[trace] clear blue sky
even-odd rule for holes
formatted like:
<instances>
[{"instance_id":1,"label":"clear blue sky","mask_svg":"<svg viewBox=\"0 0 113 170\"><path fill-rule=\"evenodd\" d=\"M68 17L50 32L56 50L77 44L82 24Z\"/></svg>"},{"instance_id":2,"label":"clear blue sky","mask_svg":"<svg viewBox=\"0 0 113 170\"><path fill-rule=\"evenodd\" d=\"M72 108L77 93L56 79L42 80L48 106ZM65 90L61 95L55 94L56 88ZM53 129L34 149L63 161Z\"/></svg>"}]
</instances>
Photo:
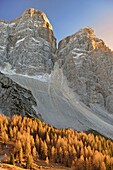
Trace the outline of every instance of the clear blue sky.
<instances>
[{"instance_id":1,"label":"clear blue sky","mask_svg":"<svg viewBox=\"0 0 113 170\"><path fill-rule=\"evenodd\" d=\"M74 33L80 29L88 26L93 27L97 36L105 41L108 46L113 49L113 0L0 0L0 19L8 20L8 21L20 16L23 12L25 10L32 7L38 10L38 9L46 13L52 25L53 25L54 33L57 39L57 41L59 41L63 38Z\"/></svg>"}]
</instances>

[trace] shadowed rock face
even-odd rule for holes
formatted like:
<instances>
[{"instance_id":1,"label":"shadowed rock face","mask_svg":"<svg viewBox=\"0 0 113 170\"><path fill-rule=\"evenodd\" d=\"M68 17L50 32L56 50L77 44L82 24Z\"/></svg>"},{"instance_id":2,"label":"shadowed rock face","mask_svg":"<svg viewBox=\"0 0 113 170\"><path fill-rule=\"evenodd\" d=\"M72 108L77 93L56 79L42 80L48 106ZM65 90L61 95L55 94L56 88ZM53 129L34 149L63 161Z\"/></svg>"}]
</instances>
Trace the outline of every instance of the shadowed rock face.
<instances>
[{"instance_id":1,"label":"shadowed rock face","mask_svg":"<svg viewBox=\"0 0 113 170\"><path fill-rule=\"evenodd\" d=\"M31 116L37 116L41 115L43 120L56 127L70 127L80 131L84 130L93 129L113 139L113 113L113 106L113 54L110 49L106 46L104 42L96 37L92 28L88 28L82 29L76 33L62 40L59 44L56 50L56 40L53 34L52 26L43 12L34 10L32 7L31 9L25 11L21 17L10 22L0 21L0 67L2 74L0 74L0 111L7 115L18 113L19 114L27 114ZM33 108L32 105L36 105Z\"/></svg>"},{"instance_id":2,"label":"shadowed rock face","mask_svg":"<svg viewBox=\"0 0 113 170\"><path fill-rule=\"evenodd\" d=\"M20 86L9 78L4 75L5 74L0 73L0 109L1 113L3 113L8 116L12 116L12 115L16 114L24 116L26 115L33 116L33 117L36 116L36 112L35 111L32 107L32 106L36 106L36 104L35 100L30 91Z\"/></svg>"}]
</instances>

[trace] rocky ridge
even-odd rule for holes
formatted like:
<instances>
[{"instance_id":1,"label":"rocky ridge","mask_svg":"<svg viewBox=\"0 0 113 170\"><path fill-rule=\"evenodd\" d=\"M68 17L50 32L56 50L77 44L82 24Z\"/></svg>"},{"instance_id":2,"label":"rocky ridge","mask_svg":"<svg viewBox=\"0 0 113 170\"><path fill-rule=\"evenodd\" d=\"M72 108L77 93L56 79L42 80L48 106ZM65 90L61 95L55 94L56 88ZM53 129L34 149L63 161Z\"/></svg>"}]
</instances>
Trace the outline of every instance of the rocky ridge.
<instances>
[{"instance_id":1,"label":"rocky ridge","mask_svg":"<svg viewBox=\"0 0 113 170\"><path fill-rule=\"evenodd\" d=\"M56 45L56 40L54 36L51 24L44 13L40 11L37 11L32 8L25 11L21 17L10 22L0 21L0 58L1 80L1 94L3 93L7 99L5 102L3 95L1 95L0 102L0 110L5 114L10 113L12 106L14 110L13 114L17 109L17 113L23 113L23 111L32 115L37 116L41 115L43 120L57 127L71 127L77 130L83 130L94 129L107 136L113 138L113 106L112 108L113 100L113 53L105 44L102 40L96 37L92 28L87 27L68 37L60 41L57 50ZM9 90L5 89L3 84L6 79L10 82L11 95L9 95ZM30 96L26 103L24 93ZM18 83L19 89L22 88L21 90L14 90ZM13 93L15 94L17 99L13 100ZM20 100L20 105L19 110L17 104ZM7 107L5 111L5 103ZM32 105L36 105L33 108Z\"/></svg>"}]
</instances>

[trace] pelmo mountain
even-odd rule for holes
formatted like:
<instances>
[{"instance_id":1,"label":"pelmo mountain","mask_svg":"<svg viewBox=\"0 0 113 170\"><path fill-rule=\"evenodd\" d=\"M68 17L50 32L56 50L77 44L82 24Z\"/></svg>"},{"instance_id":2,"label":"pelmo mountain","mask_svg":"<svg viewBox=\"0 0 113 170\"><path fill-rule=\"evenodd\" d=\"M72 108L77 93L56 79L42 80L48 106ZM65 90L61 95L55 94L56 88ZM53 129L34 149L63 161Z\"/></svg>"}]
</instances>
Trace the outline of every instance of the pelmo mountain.
<instances>
[{"instance_id":1,"label":"pelmo mountain","mask_svg":"<svg viewBox=\"0 0 113 170\"><path fill-rule=\"evenodd\" d=\"M42 12L32 8L25 11L22 16L10 22L0 20L0 92L0 112L11 117L14 114L28 115L32 117L39 117L44 121L58 128L73 128L79 131L85 131L89 129L93 129L104 135L113 139L113 53L105 44L102 40L96 37L92 28L88 27L80 30L76 33L60 41L57 50L56 43L56 39L53 33L53 29L46 15Z\"/></svg>"}]
</instances>

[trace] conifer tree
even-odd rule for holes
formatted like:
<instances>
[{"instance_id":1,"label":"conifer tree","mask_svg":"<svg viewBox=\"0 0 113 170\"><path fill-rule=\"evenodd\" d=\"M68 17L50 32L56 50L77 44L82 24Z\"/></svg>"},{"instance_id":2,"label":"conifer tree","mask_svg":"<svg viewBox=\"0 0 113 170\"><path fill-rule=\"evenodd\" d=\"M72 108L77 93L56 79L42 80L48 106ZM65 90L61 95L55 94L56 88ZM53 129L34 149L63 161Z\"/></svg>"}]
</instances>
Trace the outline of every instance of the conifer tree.
<instances>
[{"instance_id":1,"label":"conifer tree","mask_svg":"<svg viewBox=\"0 0 113 170\"><path fill-rule=\"evenodd\" d=\"M10 159L10 164L15 165L14 156L14 154L11 154Z\"/></svg>"},{"instance_id":2,"label":"conifer tree","mask_svg":"<svg viewBox=\"0 0 113 170\"><path fill-rule=\"evenodd\" d=\"M55 148L56 147L52 146L51 151L51 157L54 161L55 157Z\"/></svg>"},{"instance_id":3,"label":"conifer tree","mask_svg":"<svg viewBox=\"0 0 113 170\"><path fill-rule=\"evenodd\" d=\"M37 151L39 152L39 141L40 143L39 138L37 133L35 140L35 143Z\"/></svg>"},{"instance_id":4,"label":"conifer tree","mask_svg":"<svg viewBox=\"0 0 113 170\"><path fill-rule=\"evenodd\" d=\"M7 143L8 139L8 133L7 135L6 131L3 131L1 135L2 135L2 139L5 145Z\"/></svg>"},{"instance_id":5,"label":"conifer tree","mask_svg":"<svg viewBox=\"0 0 113 170\"><path fill-rule=\"evenodd\" d=\"M30 141L27 140L25 146L25 153L27 156L31 154L31 148Z\"/></svg>"},{"instance_id":6,"label":"conifer tree","mask_svg":"<svg viewBox=\"0 0 113 170\"><path fill-rule=\"evenodd\" d=\"M31 168L30 156L28 156L26 162L26 168L29 169Z\"/></svg>"},{"instance_id":7,"label":"conifer tree","mask_svg":"<svg viewBox=\"0 0 113 170\"><path fill-rule=\"evenodd\" d=\"M45 160L48 155L48 150L47 145L45 141L43 141L45 142L41 141L41 147L40 145L41 149L41 158Z\"/></svg>"},{"instance_id":8,"label":"conifer tree","mask_svg":"<svg viewBox=\"0 0 113 170\"><path fill-rule=\"evenodd\" d=\"M46 159L46 161L45 161L47 165L49 164L49 160L47 156Z\"/></svg>"},{"instance_id":9,"label":"conifer tree","mask_svg":"<svg viewBox=\"0 0 113 170\"><path fill-rule=\"evenodd\" d=\"M32 154L34 159L36 159L37 155L36 147L34 146L32 150Z\"/></svg>"},{"instance_id":10,"label":"conifer tree","mask_svg":"<svg viewBox=\"0 0 113 170\"><path fill-rule=\"evenodd\" d=\"M23 155L23 153L22 146L19 152L19 162L22 163Z\"/></svg>"}]
</instances>

